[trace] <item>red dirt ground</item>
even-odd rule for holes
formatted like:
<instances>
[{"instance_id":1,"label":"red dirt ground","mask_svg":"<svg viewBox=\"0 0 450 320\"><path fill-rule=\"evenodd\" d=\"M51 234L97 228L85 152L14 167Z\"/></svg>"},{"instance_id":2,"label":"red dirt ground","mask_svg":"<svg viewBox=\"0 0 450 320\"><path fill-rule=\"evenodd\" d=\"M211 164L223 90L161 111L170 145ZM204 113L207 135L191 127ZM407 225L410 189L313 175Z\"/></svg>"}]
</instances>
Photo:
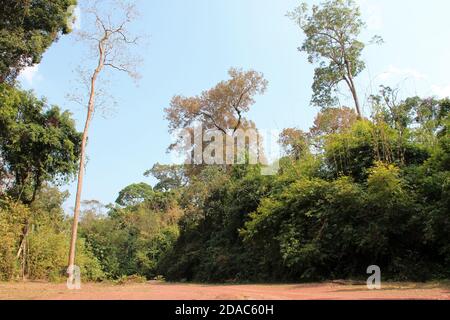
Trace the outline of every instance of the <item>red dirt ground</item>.
<instances>
[{"instance_id":1,"label":"red dirt ground","mask_svg":"<svg viewBox=\"0 0 450 320\"><path fill-rule=\"evenodd\" d=\"M174 284L155 282L143 284L114 285L108 284L84 284L79 291L69 291L64 284L55 284L32 282L18 283L0 283L0 300L10 299L29 300L320 300L363 300L382 299L395 300L399 299L406 300L414 299L427 300L450 300L450 287L436 284L415 284L407 283L387 284L380 290L371 291L362 285L343 285L331 283L317 284L285 285L209 285L187 284Z\"/></svg>"}]
</instances>

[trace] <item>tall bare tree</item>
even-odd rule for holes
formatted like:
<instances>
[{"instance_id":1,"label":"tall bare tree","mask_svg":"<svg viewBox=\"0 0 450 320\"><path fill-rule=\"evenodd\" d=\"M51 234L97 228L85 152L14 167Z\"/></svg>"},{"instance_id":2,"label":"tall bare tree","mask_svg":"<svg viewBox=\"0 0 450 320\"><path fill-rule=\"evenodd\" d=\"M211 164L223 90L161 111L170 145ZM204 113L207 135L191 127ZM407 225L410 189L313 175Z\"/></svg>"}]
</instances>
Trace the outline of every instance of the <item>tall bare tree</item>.
<instances>
[{"instance_id":1,"label":"tall bare tree","mask_svg":"<svg viewBox=\"0 0 450 320\"><path fill-rule=\"evenodd\" d=\"M73 282L73 273L75 262L76 248L83 182L85 172L86 148L89 132L94 113L105 101L105 91L101 87L108 75L108 71L119 71L127 74L134 79L138 78L137 68L139 60L132 50L138 43L139 37L131 35L130 26L137 18L136 3L122 0L116 0L112 2L89 1L86 7L81 8L83 22L82 31L77 32L78 37L81 42L88 45L89 51L88 57L94 60L95 65L91 68L87 67L81 73L83 82L86 86L87 96L73 96L77 102L87 104L87 112L85 125L82 138L76 198L75 203L73 224L69 255L69 282Z\"/></svg>"}]
</instances>

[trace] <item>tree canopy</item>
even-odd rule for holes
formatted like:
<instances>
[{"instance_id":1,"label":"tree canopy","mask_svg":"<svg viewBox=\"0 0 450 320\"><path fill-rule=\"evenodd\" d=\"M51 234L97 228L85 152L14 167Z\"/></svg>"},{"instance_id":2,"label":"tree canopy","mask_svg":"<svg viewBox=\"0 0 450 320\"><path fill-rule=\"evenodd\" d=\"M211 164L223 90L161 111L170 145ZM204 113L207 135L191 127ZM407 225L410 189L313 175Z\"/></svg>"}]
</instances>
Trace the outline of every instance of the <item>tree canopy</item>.
<instances>
[{"instance_id":1,"label":"tree canopy","mask_svg":"<svg viewBox=\"0 0 450 320\"><path fill-rule=\"evenodd\" d=\"M116 203L122 206L130 206L137 205L142 202L151 198L154 193L153 188L149 185L145 183L141 183L137 184L133 184L127 187L120 191Z\"/></svg>"},{"instance_id":2,"label":"tree canopy","mask_svg":"<svg viewBox=\"0 0 450 320\"><path fill-rule=\"evenodd\" d=\"M219 130L226 134L229 134L228 130L234 131L242 127L249 127L248 121L244 116L255 102L254 98L258 94L263 94L267 87L268 82L264 78L262 74L255 71L243 71L232 67L229 71L230 80L222 81L213 88L204 92L199 96L192 97L174 96L172 100L169 108L165 109L166 114L166 118L169 122L169 127L171 132L180 129L188 128L196 122L202 123L205 129L212 129Z\"/></svg>"},{"instance_id":3,"label":"tree canopy","mask_svg":"<svg viewBox=\"0 0 450 320\"><path fill-rule=\"evenodd\" d=\"M315 70L313 86L312 104L319 107L324 108L336 106L338 102L336 93L341 82L345 82L352 96L358 116L362 118L362 112L354 79L366 67L360 55L366 45L358 38L365 25L361 17L360 9L353 0L330 0L318 5L314 5L310 13L305 2L294 11L289 14L298 24L305 34L306 38L299 50L308 53L308 62L320 64ZM381 37L376 37L374 41L381 42Z\"/></svg>"},{"instance_id":4,"label":"tree canopy","mask_svg":"<svg viewBox=\"0 0 450 320\"><path fill-rule=\"evenodd\" d=\"M75 0L10 0L2 2L2 8L0 12L0 83L13 81L25 67L40 63L43 54L60 35L70 32L70 23L73 18L72 16L74 7L78 2Z\"/></svg>"},{"instance_id":5,"label":"tree canopy","mask_svg":"<svg viewBox=\"0 0 450 320\"><path fill-rule=\"evenodd\" d=\"M38 190L45 181L61 182L67 182L75 173L79 155L81 136L75 127L75 123L68 111L63 112L56 106L49 106L45 100L37 99L32 93L13 88L3 83L0 87L0 154L3 164L3 170L2 182L8 184L2 187L17 195L25 202L32 202Z\"/></svg>"}]
</instances>

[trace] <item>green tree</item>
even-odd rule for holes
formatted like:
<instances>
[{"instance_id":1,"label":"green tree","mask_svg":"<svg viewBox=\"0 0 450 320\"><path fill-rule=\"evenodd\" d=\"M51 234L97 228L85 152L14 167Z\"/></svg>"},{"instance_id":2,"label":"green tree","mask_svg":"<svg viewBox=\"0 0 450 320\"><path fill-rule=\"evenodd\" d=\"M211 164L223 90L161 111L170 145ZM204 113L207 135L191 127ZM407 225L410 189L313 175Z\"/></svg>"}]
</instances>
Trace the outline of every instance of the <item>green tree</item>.
<instances>
[{"instance_id":1,"label":"green tree","mask_svg":"<svg viewBox=\"0 0 450 320\"><path fill-rule=\"evenodd\" d=\"M17 201L29 205L33 204L39 191L45 182L63 183L69 181L76 171L77 161L79 155L81 136L77 131L73 120L69 111L61 112L57 106L48 106L45 100L39 100L32 93L13 88L5 84L0 84L0 153L3 164L2 170L6 176L7 183L3 190ZM26 264L25 250L33 217L29 215L23 215L21 235L18 241L19 245L17 256L23 256L22 266ZM23 276L26 271L22 270Z\"/></svg>"},{"instance_id":2,"label":"green tree","mask_svg":"<svg viewBox=\"0 0 450 320\"><path fill-rule=\"evenodd\" d=\"M67 34L70 30L70 24L72 17L73 9L77 2L76 0L9 0L7 1L2 1L0 13L0 83L13 81L22 69L35 64L40 63L43 54L54 41L57 40L60 34Z\"/></svg>"},{"instance_id":3,"label":"green tree","mask_svg":"<svg viewBox=\"0 0 450 320\"><path fill-rule=\"evenodd\" d=\"M125 188L119 192L119 195L116 201L117 204L124 207L133 206L137 205L145 201L150 199L154 194L153 188L149 185L145 183L141 183L137 184L133 184Z\"/></svg>"},{"instance_id":4,"label":"green tree","mask_svg":"<svg viewBox=\"0 0 450 320\"><path fill-rule=\"evenodd\" d=\"M187 184L187 178L185 174L185 170L184 166L180 165L164 165L157 163L151 169L143 174L148 177L152 176L158 180L158 182L155 186L155 190L164 192L179 189Z\"/></svg>"},{"instance_id":5,"label":"green tree","mask_svg":"<svg viewBox=\"0 0 450 320\"><path fill-rule=\"evenodd\" d=\"M44 185L39 191L34 202L29 207L10 199L3 199L0 203L0 279L7 280L17 279L19 276L33 280L60 280L64 277L67 258L67 247L69 243L70 222L67 218L62 206L68 195L67 193L62 193L56 188ZM84 280L100 280L104 277L97 259L82 240L78 244L79 253L77 264L82 269L82 276ZM22 241L24 228L28 229L27 241Z\"/></svg>"},{"instance_id":6,"label":"green tree","mask_svg":"<svg viewBox=\"0 0 450 320\"><path fill-rule=\"evenodd\" d=\"M46 101L38 99L30 92L22 91L3 84L0 88L0 154L4 164L4 169L13 179L13 183L9 189L11 195L28 204L33 202L39 189L45 181L66 182L76 173L77 161L80 150L81 135L77 132L74 121L68 111L63 112L56 106L48 106Z\"/></svg>"},{"instance_id":7,"label":"green tree","mask_svg":"<svg viewBox=\"0 0 450 320\"><path fill-rule=\"evenodd\" d=\"M307 53L309 62L320 64L315 70L312 104L324 108L335 106L337 102L336 92L340 83L345 82L352 95L358 116L362 119L362 111L354 78L364 70L365 65L361 58L361 54L365 46L358 38L364 26L359 8L355 4L353 0L329 0L319 6L314 5L310 14L305 3L289 14L298 24L307 37L299 50ZM381 37L375 37L374 41L382 42Z\"/></svg>"},{"instance_id":8,"label":"green tree","mask_svg":"<svg viewBox=\"0 0 450 320\"><path fill-rule=\"evenodd\" d=\"M150 278L157 276L157 266L160 260L171 248L178 236L178 228L177 223L181 213L176 203L172 201L164 206L156 203L160 201L162 196L154 192L151 196L138 203L131 201L129 206L116 207L110 208L108 215L99 215L89 210L83 212L80 224L80 235L86 242L100 262L101 268L109 278L116 279L126 276L138 275Z\"/></svg>"}]
</instances>

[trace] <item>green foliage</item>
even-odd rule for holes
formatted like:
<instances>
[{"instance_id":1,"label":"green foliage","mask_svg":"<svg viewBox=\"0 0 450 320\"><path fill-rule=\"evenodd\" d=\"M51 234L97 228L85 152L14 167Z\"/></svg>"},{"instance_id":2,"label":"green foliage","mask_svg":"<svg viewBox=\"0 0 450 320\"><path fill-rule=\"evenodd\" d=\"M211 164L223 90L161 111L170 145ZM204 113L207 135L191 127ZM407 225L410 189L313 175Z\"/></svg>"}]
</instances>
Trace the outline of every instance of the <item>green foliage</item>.
<instances>
[{"instance_id":1,"label":"green foliage","mask_svg":"<svg viewBox=\"0 0 450 320\"><path fill-rule=\"evenodd\" d=\"M86 202L80 228L81 240L78 245L78 263L85 279L98 280L107 278L123 282L161 277L165 279L214 282L275 281L312 281L336 278L364 278L367 266L375 264L382 268L384 277L396 280L423 280L449 277L450 254L449 185L450 152L448 101L412 98L392 104L384 98L377 100L372 119L357 120L351 111L330 109L319 114L314 126L308 133L290 129L282 138L289 152L280 162L280 172L274 176L262 176L260 166L238 165L231 167L207 166L196 172L188 167L157 166L153 173L160 179L159 187L154 189L145 183L129 185L120 192L116 206L109 206L107 215L102 214L97 201ZM69 223L60 208L65 196L54 189L40 187L34 202L25 205L18 201L6 201L0 209L0 276L4 279L18 278L24 267L28 278L58 280L63 276L67 257ZM25 263L16 257L25 233L26 239Z\"/></svg>"},{"instance_id":2,"label":"green foliage","mask_svg":"<svg viewBox=\"0 0 450 320\"><path fill-rule=\"evenodd\" d=\"M66 233L55 232L53 229L47 226L42 226L31 234L29 238L28 259L27 264L28 272L27 277L31 279L58 281L65 279L67 266L69 239ZM98 261L90 251L86 247L83 240L77 246L77 256L76 265L80 267L81 271L82 280L87 281L98 281L105 278Z\"/></svg>"},{"instance_id":3,"label":"green foliage","mask_svg":"<svg viewBox=\"0 0 450 320\"><path fill-rule=\"evenodd\" d=\"M31 214L28 208L20 204L9 202L11 201L2 201L0 208L0 280L9 280L18 274L19 265L16 257L19 244L18 243L24 227L23 221Z\"/></svg>"},{"instance_id":4,"label":"green foliage","mask_svg":"<svg viewBox=\"0 0 450 320\"><path fill-rule=\"evenodd\" d=\"M116 201L117 204L124 207L129 206L135 206L152 197L154 193L153 189L150 185L143 183L133 184L127 187L119 192L119 196Z\"/></svg>"},{"instance_id":5,"label":"green foliage","mask_svg":"<svg viewBox=\"0 0 450 320\"><path fill-rule=\"evenodd\" d=\"M154 192L150 187L144 184L127 186L121 193L120 199L126 199L124 202L120 201L121 207L114 207L110 208L107 216L95 214L91 211L84 214L80 226L80 233L95 256L99 260L101 268L108 278L119 280L129 276L138 276L150 279L158 276L157 269L158 263L172 247L179 234L177 223L181 213L171 193Z\"/></svg>"},{"instance_id":6,"label":"green foliage","mask_svg":"<svg viewBox=\"0 0 450 320\"><path fill-rule=\"evenodd\" d=\"M0 59L0 84L6 81L12 82L23 68L36 64L40 62L43 54L46 50L60 35L70 32L70 24L72 13L71 9L78 2L75 0L35 0L31 1L21 0L10 0L2 2L2 7L0 11L0 50L2 53Z\"/></svg>"},{"instance_id":7,"label":"green foliage","mask_svg":"<svg viewBox=\"0 0 450 320\"><path fill-rule=\"evenodd\" d=\"M47 106L46 101L37 99L31 92L23 91L0 84L0 151L3 168L3 176L0 176L0 182L4 183L4 180L12 179L14 183L6 187L11 195L27 203L33 202L38 191L44 181L66 182L76 172L80 147L81 135L76 131L75 124L69 112L61 112L57 106Z\"/></svg>"},{"instance_id":8,"label":"green foliage","mask_svg":"<svg viewBox=\"0 0 450 320\"><path fill-rule=\"evenodd\" d=\"M183 166L171 165L166 165L156 164L149 170L145 174L145 176L152 176L156 178L158 182L155 186L155 190L162 191L169 191L178 189L186 184L186 179L184 170Z\"/></svg>"},{"instance_id":9,"label":"green foliage","mask_svg":"<svg viewBox=\"0 0 450 320\"><path fill-rule=\"evenodd\" d=\"M365 46L358 38L365 25L361 18L359 7L355 5L354 0L330 0L319 5L314 5L309 13L308 6L304 3L288 15L296 21L305 34L306 38L299 50L308 53L308 62L320 64L315 70L313 86L313 93L312 104L322 108L332 107L338 104L337 94L339 84L345 81L353 96L358 114L361 118L360 107L353 78L360 74L366 66L360 56ZM377 38L381 43L381 38Z\"/></svg>"},{"instance_id":10,"label":"green foliage","mask_svg":"<svg viewBox=\"0 0 450 320\"><path fill-rule=\"evenodd\" d=\"M304 134L294 130L286 131L282 138L288 147L306 135L313 138L308 141L313 152L291 153L280 161L280 173L273 177L261 177L258 167L247 165L233 167L230 172L211 167L190 178L189 183L180 191L184 215L180 221L180 236L172 249L159 264L159 272L170 280L188 280L214 282L228 281L305 281L338 278L364 278L367 266L375 264L382 268L384 277L396 280L424 280L449 276L449 171L448 101L408 99L397 103L398 112L388 107L385 101L379 100L379 108L371 120L359 120L347 113L333 112L324 122L317 120L310 133ZM408 110L399 118L400 110ZM417 114L429 114L425 118ZM425 133L429 139L422 139Z\"/></svg>"},{"instance_id":11,"label":"green foliage","mask_svg":"<svg viewBox=\"0 0 450 320\"><path fill-rule=\"evenodd\" d=\"M169 280L181 279L213 282L218 281L243 281L251 279L258 279L257 265L251 265L258 257L256 252L247 251L239 234L239 230L249 218L249 214L257 208L261 197L269 191L271 177L262 177L258 166L235 166L229 176L219 169L212 167L202 171L202 177L198 177L192 185L187 187L186 193L189 195L193 192L198 195L202 194L202 198L195 202L185 206L185 214L180 222L181 233L175 247L160 264L160 272ZM198 188L201 184L207 187L200 192Z\"/></svg>"},{"instance_id":12,"label":"green foliage","mask_svg":"<svg viewBox=\"0 0 450 320\"><path fill-rule=\"evenodd\" d=\"M38 194L34 203L29 207L12 200L3 200L0 209L0 279L5 280L15 279L23 275L30 279L58 281L64 279L67 266L70 223L66 218L61 206L67 195L61 193L55 188L44 187ZM78 246L78 257L76 263L81 269L82 279L86 281L92 280L94 281L103 279L104 275L97 260L83 241L79 241ZM22 244L26 244L22 248L23 253L19 259L17 255ZM28 231L24 235L24 229Z\"/></svg>"},{"instance_id":13,"label":"green foliage","mask_svg":"<svg viewBox=\"0 0 450 320\"><path fill-rule=\"evenodd\" d=\"M396 280L422 280L448 277L450 259L449 232L449 174L448 101L412 98L392 104L390 99L373 99L374 111L371 119L357 120L356 114L347 108L341 110L330 108L319 114L310 132L286 129L280 140L288 152L280 161L280 172L274 176L261 176L261 167L247 164L229 167L207 166L197 171L189 167L155 166L150 172L160 180L155 189L145 184L134 184L121 190L116 206L109 206L108 216L100 214L96 208L86 210L80 228L88 250L98 260L101 270L108 278L123 282L129 278L150 279L163 275L164 279L213 282L275 281L313 281L336 278L364 278L367 266L375 264L382 268L384 277Z\"/></svg>"}]
</instances>

